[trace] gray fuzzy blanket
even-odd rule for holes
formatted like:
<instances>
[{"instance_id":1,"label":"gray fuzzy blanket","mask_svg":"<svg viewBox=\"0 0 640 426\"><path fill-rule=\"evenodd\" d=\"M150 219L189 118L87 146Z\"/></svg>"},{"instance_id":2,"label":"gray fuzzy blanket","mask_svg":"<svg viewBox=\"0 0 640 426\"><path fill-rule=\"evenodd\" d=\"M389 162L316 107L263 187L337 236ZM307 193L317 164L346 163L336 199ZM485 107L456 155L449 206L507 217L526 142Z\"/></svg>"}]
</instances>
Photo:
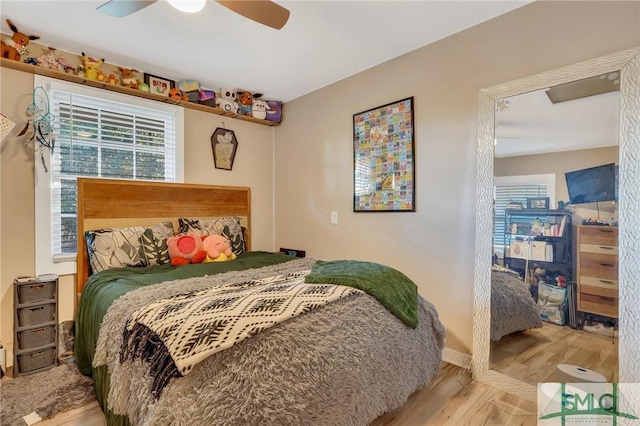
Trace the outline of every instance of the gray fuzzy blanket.
<instances>
[{"instance_id":1,"label":"gray fuzzy blanket","mask_svg":"<svg viewBox=\"0 0 640 426\"><path fill-rule=\"evenodd\" d=\"M542 327L542 323L537 306L532 297L526 285L516 272L501 267L493 267L491 282L491 341L499 341L504 336L519 331Z\"/></svg>"},{"instance_id":2,"label":"gray fuzzy blanket","mask_svg":"<svg viewBox=\"0 0 640 426\"><path fill-rule=\"evenodd\" d=\"M252 270L164 283L130 292L114 302L103 320L93 366L107 365L112 376L107 406L116 414L127 414L133 425L302 425L366 425L382 414L401 406L414 391L429 384L439 373L444 337L444 329L432 304L419 297L419 324L415 330L408 327L370 296L362 294L347 297L282 323L208 358L196 365L189 375L172 381L156 403L149 391L152 381L145 363L130 361L119 363L119 349L122 344L122 333L126 320L132 312L153 300L231 280L255 279L311 268L315 259L301 259L278 265Z\"/></svg>"}]
</instances>

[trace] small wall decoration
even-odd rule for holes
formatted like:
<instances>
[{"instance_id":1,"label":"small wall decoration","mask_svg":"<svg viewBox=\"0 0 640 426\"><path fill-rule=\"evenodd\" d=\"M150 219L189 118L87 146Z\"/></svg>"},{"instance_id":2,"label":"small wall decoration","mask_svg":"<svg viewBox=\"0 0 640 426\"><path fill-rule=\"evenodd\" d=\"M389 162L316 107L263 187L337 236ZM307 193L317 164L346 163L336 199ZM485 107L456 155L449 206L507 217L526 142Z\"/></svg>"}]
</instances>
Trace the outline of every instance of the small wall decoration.
<instances>
[{"instance_id":1,"label":"small wall decoration","mask_svg":"<svg viewBox=\"0 0 640 426\"><path fill-rule=\"evenodd\" d=\"M144 82L148 85L150 89L150 93L169 97L169 91L175 87L175 82L167 79L150 74L144 72Z\"/></svg>"},{"instance_id":2,"label":"small wall decoration","mask_svg":"<svg viewBox=\"0 0 640 426\"><path fill-rule=\"evenodd\" d=\"M215 168L226 170L232 170L232 168L238 144L235 134L232 130L221 128L217 128L211 136L211 142L213 153Z\"/></svg>"},{"instance_id":3,"label":"small wall decoration","mask_svg":"<svg viewBox=\"0 0 640 426\"><path fill-rule=\"evenodd\" d=\"M539 197L537 198L527 198L527 208L532 209L549 209L550 198L548 197Z\"/></svg>"},{"instance_id":4,"label":"small wall decoration","mask_svg":"<svg viewBox=\"0 0 640 426\"><path fill-rule=\"evenodd\" d=\"M405 99L365 111L353 115L354 139L354 212L415 212L414 147L413 104L413 97Z\"/></svg>"}]
</instances>

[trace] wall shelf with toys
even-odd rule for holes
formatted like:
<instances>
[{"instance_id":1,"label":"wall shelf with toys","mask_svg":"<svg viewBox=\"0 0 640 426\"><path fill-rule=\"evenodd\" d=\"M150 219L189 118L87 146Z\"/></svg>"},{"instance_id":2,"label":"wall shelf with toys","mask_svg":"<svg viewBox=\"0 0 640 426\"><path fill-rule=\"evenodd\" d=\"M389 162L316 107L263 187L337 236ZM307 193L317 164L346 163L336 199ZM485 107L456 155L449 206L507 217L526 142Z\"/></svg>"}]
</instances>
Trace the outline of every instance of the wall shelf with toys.
<instances>
[{"instance_id":1,"label":"wall shelf with toys","mask_svg":"<svg viewBox=\"0 0 640 426\"><path fill-rule=\"evenodd\" d=\"M115 85L70 74L59 71L44 68L18 61L0 58L0 67L12 69L33 74L41 75L74 83L81 84L102 89L161 102L179 105L185 108L192 109L214 114L252 122L268 126L279 126L281 123L256 118L225 111L221 109L197 103L173 99L163 96L145 92L127 87Z\"/></svg>"}]
</instances>

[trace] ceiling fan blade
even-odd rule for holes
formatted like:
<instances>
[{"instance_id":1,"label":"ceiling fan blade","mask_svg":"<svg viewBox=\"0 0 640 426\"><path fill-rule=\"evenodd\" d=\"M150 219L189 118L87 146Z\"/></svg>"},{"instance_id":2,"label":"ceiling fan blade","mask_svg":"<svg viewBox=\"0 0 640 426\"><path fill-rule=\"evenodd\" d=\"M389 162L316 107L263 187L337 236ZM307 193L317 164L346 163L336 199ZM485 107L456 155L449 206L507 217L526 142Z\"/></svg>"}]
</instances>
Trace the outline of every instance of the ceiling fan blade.
<instances>
[{"instance_id":1,"label":"ceiling fan blade","mask_svg":"<svg viewBox=\"0 0 640 426\"><path fill-rule=\"evenodd\" d=\"M246 1L230 0L215 0L225 7L249 19L262 24L279 30L285 25L288 20L290 14L289 10L269 0L250 0Z\"/></svg>"},{"instance_id":2,"label":"ceiling fan blade","mask_svg":"<svg viewBox=\"0 0 640 426\"><path fill-rule=\"evenodd\" d=\"M110 0L97 8L98 11L105 14L116 17L123 17L138 11L156 2L158 0Z\"/></svg>"}]
</instances>

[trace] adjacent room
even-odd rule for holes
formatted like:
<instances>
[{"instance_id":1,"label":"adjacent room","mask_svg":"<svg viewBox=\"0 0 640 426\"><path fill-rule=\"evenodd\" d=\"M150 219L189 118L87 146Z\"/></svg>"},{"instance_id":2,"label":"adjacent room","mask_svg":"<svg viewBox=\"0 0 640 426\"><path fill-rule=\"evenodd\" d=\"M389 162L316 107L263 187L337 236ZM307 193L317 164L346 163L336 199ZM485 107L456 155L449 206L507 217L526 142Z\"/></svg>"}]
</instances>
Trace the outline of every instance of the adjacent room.
<instances>
[{"instance_id":1,"label":"adjacent room","mask_svg":"<svg viewBox=\"0 0 640 426\"><path fill-rule=\"evenodd\" d=\"M0 367L0 419L8 425L277 424L384 425L539 424L538 383L639 383L637 352L640 321L637 289L640 211L640 129L640 3L636 1L222 1L0 1Z\"/></svg>"}]
</instances>

